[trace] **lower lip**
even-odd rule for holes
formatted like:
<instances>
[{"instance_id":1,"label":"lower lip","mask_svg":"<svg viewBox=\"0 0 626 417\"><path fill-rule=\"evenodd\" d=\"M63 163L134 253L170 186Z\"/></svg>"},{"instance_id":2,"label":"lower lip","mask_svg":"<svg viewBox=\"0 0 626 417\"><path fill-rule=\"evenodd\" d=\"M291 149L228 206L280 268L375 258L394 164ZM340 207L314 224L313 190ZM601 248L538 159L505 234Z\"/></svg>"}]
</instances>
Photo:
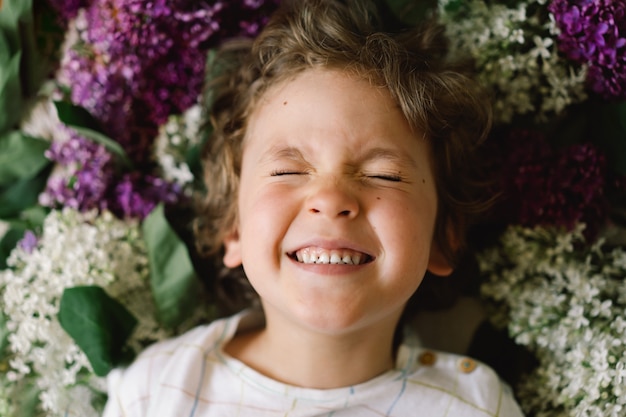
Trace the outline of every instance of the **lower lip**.
<instances>
[{"instance_id":1,"label":"lower lip","mask_svg":"<svg viewBox=\"0 0 626 417\"><path fill-rule=\"evenodd\" d=\"M371 262L366 263L357 265L347 264L310 264L301 263L294 259L290 257L287 258L300 269L317 274L324 275L336 275L349 274L362 269L368 266Z\"/></svg>"}]
</instances>

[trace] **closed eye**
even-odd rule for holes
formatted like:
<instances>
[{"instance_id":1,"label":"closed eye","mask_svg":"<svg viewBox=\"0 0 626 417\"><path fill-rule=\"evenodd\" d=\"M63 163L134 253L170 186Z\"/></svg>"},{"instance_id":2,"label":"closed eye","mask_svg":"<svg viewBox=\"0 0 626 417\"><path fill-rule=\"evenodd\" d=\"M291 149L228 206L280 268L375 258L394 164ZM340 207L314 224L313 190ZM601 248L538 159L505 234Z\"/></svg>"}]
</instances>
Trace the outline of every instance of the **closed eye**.
<instances>
[{"instance_id":1,"label":"closed eye","mask_svg":"<svg viewBox=\"0 0 626 417\"><path fill-rule=\"evenodd\" d=\"M382 174L377 174L375 175L369 175L367 176L368 178L377 179L394 182L400 182L402 181L402 177L396 175Z\"/></svg>"},{"instance_id":2,"label":"closed eye","mask_svg":"<svg viewBox=\"0 0 626 417\"><path fill-rule=\"evenodd\" d=\"M275 170L270 173L270 176L278 176L297 175L304 175L307 173L302 171L286 170Z\"/></svg>"}]
</instances>

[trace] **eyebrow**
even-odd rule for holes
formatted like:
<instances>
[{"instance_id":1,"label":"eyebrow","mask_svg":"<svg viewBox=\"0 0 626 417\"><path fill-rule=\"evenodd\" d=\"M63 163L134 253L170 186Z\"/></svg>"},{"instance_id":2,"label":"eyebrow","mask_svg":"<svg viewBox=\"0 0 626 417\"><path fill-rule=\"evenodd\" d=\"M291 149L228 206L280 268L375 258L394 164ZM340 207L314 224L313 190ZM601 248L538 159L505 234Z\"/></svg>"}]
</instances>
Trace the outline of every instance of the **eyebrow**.
<instances>
[{"instance_id":1,"label":"eyebrow","mask_svg":"<svg viewBox=\"0 0 626 417\"><path fill-rule=\"evenodd\" d=\"M369 161L381 159L386 160L410 167L416 167L417 163L407 154L399 150L382 147L377 147L366 150L366 152L360 155L358 153L356 159L357 165L362 164ZM276 145L264 152L261 156L260 160L266 162L280 160L306 161L301 151L297 148L292 146Z\"/></svg>"},{"instance_id":2,"label":"eyebrow","mask_svg":"<svg viewBox=\"0 0 626 417\"><path fill-rule=\"evenodd\" d=\"M271 161L282 160L287 159L297 161L304 161L305 159L300 151L296 148L292 146L276 145L270 148L262 154L260 160L263 161Z\"/></svg>"},{"instance_id":3,"label":"eyebrow","mask_svg":"<svg viewBox=\"0 0 626 417\"><path fill-rule=\"evenodd\" d=\"M361 163L372 160L382 159L401 164L402 165L416 168L417 164L413 158L406 153L399 150L381 147L376 147L371 149L370 149L358 158Z\"/></svg>"}]
</instances>

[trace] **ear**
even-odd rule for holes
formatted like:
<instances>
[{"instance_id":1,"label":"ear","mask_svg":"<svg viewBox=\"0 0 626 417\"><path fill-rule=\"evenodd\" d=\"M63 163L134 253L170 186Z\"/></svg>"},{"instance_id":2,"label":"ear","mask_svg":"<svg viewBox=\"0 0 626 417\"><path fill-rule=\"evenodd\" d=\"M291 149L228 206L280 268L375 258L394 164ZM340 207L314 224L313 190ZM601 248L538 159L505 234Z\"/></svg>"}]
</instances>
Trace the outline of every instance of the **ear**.
<instances>
[{"instance_id":1,"label":"ear","mask_svg":"<svg viewBox=\"0 0 626 417\"><path fill-rule=\"evenodd\" d=\"M224 239L224 251L223 262L226 267L230 268L234 268L238 267L242 264L241 247L240 239L238 230L235 227L234 230L228 233Z\"/></svg>"},{"instance_id":2,"label":"ear","mask_svg":"<svg viewBox=\"0 0 626 417\"><path fill-rule=\"evenodd\" d=\"M454 269L452 265L444 255L439 248L437 244L433 243L431 250L427 269L431 273L437 276L447 276L451 274Z\"/></svg>"},{"instance_id":3,"label":"ear","mask_svg":"<svg viewBox=\"0 0 626 417\"><path fill-rule=\"evenodd\" d=\"M439 245L433 237L428 266L428 271L437 276L448 276L454 271L454 267L441 250ZM448 222L446 226L446 237L452 248L456 250L459 248L460 244L457 234L453 226L452 222Z\"/></svg>"}]
</instances>

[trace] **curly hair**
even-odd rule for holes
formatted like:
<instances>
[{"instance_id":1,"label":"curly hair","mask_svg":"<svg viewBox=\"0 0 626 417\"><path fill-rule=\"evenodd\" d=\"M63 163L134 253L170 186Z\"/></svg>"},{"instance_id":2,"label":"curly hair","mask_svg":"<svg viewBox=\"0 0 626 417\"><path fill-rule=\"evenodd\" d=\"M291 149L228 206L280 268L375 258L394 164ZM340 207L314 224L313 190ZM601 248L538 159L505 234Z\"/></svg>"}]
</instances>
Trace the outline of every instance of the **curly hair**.
<instances>
[{"instance_id":1,"label":"curly hair","mask_svg":"<svg viewBox=\"0 0 626 417\"><path fill-rule=\"evenodd\" d=\"M211 112L204 124L205 131L212 131L202 154L206 192L196 226L198 248L203 254L214 255L223 250L222 241L237 221L237 196L244 138L249 117L262 95L271 87L311 68L341 70L388 89L414 131L422 133L432 147L438 202L437 221L434 238L445 257L454 265L464 246L464 236L472 216L484 208L484 200L476 198L477 182L473 171L476 166L474 159L475 148L486 137L491 125L491 111L490 102L484 91L464 70L465 66L453 64L448 58L446 40L441 27L427 20L422 26L405 30L387 27L371 3L360 0L298 0L284 2L258 37L252 41L237 41L224 45L216 62L229 62L230 66L221 75L207 82Z\"/></svg>"}]
</instances>

